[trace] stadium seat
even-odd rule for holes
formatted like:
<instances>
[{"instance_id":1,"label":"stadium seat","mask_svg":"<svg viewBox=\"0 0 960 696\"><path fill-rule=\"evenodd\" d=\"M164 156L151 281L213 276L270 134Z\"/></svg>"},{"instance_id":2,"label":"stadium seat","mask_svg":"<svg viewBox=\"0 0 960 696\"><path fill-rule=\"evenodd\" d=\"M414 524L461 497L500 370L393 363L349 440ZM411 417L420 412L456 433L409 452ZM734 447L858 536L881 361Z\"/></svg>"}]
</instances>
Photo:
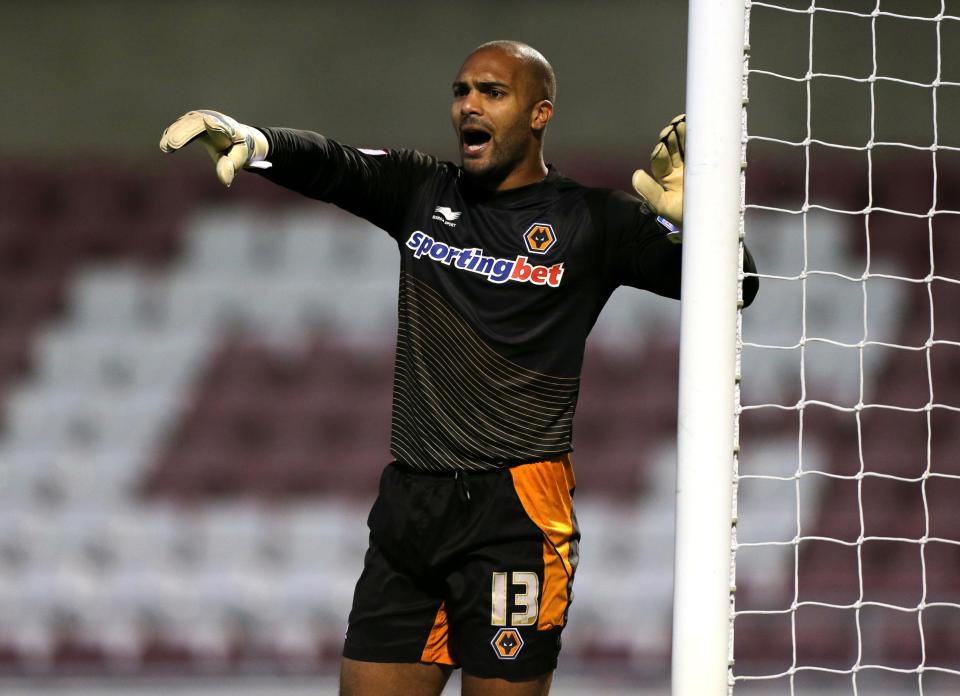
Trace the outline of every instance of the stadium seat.
<instances>
[{"instance_id":1,"label":"stadium seat","mask_svg":"<svg viewBox=\"0 0 960 696\"><path fill-rule=\"evenodd\" d=\"M916 607L921 600L923 589L921 569L920 545L901 541L872 540L864 543L862 551L862 579L865 599L903 607Z\"/></svg>"},{"instance_id":2,"label":"stadium seat","mask_svg":"<svg viewBox=\"0 0 960 696\"><path fill-rule=\"evenodd\" d=\"M924 647L927 665L934 666L956 671L960 669L960 635L957 630L957 623L960 618L960 614L955 606L943 606L926 608L922 614Z\"/></svg>"}]
</instances>

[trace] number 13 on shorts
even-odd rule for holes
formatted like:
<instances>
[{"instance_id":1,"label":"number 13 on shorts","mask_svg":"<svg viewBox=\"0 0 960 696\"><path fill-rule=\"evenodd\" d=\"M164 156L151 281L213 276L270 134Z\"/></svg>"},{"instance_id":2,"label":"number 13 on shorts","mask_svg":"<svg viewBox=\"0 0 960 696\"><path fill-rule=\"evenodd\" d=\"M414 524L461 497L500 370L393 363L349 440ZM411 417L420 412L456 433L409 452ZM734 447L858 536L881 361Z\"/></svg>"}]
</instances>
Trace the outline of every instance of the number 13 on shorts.
<instances>
[{"instance_id":1,"label":"number 13 on shorts","mask_svg":"<svg viewBox=\"0 0 960 696\"><path fill-rule=\"evenodd\" d=\"M492 598L491 625L499 627L507 626L508 590L515 588L523 588L514 592L515 605L521 610L511 613L509 626L527 626L536 624L538 616L539 584L539 578L535 572L523 571L515 571L510 574L510 581L508 585L508 572L492 572Z\"/></svg>"}]
</instances>

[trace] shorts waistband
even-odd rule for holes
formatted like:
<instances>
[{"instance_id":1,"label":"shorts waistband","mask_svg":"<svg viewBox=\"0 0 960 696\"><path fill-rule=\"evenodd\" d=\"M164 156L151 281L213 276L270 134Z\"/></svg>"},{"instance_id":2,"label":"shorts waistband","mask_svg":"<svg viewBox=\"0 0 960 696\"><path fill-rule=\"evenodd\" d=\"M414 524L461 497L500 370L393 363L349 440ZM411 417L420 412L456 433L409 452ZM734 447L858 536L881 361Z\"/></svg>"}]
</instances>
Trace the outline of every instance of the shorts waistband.
<instances>
[{"instance_id":1,"label":"shorts waistband","mask_svg":"<svg viewBox=\"0 0 960 696\"><path fill-rule=\"evenodd\" d=\"M444 478L457 478L464 475L472 477L487 474L494 474L525 465L554 463L569 464L571 457L569 452L554 458L520 462L507 463L499 467L488 469L470 469L466 468L456 469L431 470L411 466L399 460L394 460L390 465L405 473L417 474L429 477Z\"/></svg>"}]
</instances>

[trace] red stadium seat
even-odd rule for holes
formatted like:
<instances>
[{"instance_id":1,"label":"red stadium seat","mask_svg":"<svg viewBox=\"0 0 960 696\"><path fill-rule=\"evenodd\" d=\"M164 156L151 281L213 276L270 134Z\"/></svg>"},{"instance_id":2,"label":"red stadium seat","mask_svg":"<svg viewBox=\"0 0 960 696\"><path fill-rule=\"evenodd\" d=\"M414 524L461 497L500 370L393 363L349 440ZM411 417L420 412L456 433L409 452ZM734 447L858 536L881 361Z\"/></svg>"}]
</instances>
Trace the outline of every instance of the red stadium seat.
<instances>
[{"instance_id":1,"label":"red stadium seat","mask_svg":"<svg viewBox=\"0 0 960 696\"><path fill-rule=\"evenodd\" d=\"M957 628L960 623L960 609L954 606L941 606L926 608L922 614L924 646L926 657L926 664L956 671L960 670L960 632Z\"/></svg>"},{"instance_id":2,"label":"red stadium seat","mask_svg":"<svg viewBox=\"0 0 960 696\"><path fill-rule=\"evenodd\" d=\"M798 568L798 597L800 601L816 601L840 604L851 604L860 596L857 548L826 541L811 540L802 542L800 549L800 558Z\"/></svg>"}]
</instances>

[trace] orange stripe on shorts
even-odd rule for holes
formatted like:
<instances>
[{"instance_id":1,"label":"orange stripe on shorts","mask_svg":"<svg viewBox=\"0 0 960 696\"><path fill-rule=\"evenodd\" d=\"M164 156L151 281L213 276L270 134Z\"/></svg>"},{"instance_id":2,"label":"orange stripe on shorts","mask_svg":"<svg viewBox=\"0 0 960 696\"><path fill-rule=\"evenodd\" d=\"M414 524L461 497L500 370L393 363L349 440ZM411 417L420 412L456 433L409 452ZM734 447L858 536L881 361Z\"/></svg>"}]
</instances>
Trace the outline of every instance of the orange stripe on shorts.
<instances>
[{"instance_id":1,"label":"orange stripe on shorts","mask_svg":"<svg viewBox=\"0 0 960 696\"><path fill-rule=\"evenodd\" d=\"M544 630L564 625L569 601L569 584L574 568L569 564L570 540L573 534L572 504L572 491L576 483L569 455L558 458L510 468L517 494L528 517L540 528L544 536L543 550L544 574L539 613L538 630Z\"/></svg>"},{"instance_id":2,"label":"orange stripe on shorts","mask_svg":"<svg viewBox=\"0 0 960 696\"><path fill-rule=\"evenodd\" d=\"M456 665L450 654L448 646L448 621L444 603L441 603L432 628L426 642L420 658L420 662Z\"/></svg>"}]
</instances>

